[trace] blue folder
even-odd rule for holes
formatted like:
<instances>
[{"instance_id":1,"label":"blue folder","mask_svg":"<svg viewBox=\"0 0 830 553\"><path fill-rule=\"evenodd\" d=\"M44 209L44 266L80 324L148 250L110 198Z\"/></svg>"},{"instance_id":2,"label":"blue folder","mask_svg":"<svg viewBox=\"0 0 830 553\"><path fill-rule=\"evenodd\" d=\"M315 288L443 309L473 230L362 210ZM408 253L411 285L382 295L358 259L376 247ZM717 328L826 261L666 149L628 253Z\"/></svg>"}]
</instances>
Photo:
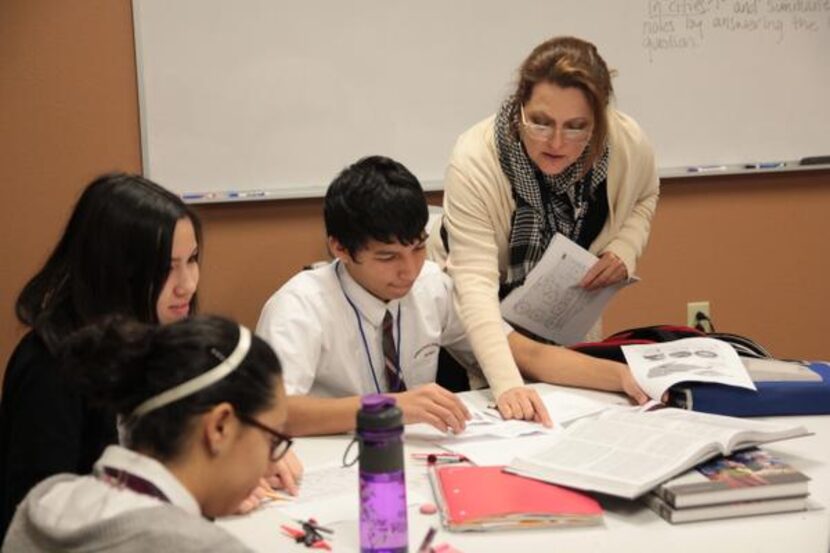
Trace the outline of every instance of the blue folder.
<instances>
[{"instance_id":1,"label":"blue folder","mask_svg":"<svg viewBox=\"0 0 830 553\"><path fill-rule=\"evenodd\" d=\"M756 382L757 392L745 389L717 384L703 383L679 384L672 389L670 396L673 405L701 412L743 417L754 416L801 415L830 414L830 365L822 362L812 362L809 367L822 377L822 381L807 382L803 381Z\"/></svg>"}]
</instances>

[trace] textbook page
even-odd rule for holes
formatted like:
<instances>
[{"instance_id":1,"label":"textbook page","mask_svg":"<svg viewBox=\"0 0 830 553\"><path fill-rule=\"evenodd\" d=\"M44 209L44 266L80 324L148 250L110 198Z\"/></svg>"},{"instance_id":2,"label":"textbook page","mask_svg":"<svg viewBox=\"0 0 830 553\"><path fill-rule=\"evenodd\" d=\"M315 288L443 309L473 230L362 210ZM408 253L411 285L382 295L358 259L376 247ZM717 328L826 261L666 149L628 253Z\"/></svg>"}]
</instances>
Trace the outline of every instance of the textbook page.
<instances>
[{"instance_id":1,"label":"textbook page","mask_svg":"<svg viewBox=\"0 0 830 553\"><path fill-rule=\"evenodd\" d=\"M598 418L579 421L557 436L553 437L550 446L528 457L515 458L507 469L518 474L580 489L596 491L632 499L641 495L666 480L720 453L729 454L734 448L808 434L804 426L775 424L667 408L652 412L614 411Z\"/></svg>"},{"instance_id":2,"label":"textbook page","mask_svg":"<svg viewBox=\"0 0 830 553\"><path fill-rule=\"evenodd\" d=\"M732 346L717 339L705 337L692 337L662 343L635 345L625 345L621 347L627 363L635 379L640 386L650 397L658 399L672 386L678 383L691 381L714 383L756 390L746 368Z\"/></svg>"},{"instance_id":3,"label":"textbook page","mask_svg":"<svg viewBox=\"0 0 830 553\"><path fill-rule=\"evenodd\" d=\"M510 292L501 303L501 312L504 319L513 324L562 345L569 345L580 342L598 319L609 301L618 290L638 279L631 279L594 291L586 291L577 285L592 266L598 261L597 257L558 232L550 242L542 258L529 273L523 285Z\"/></svg>"}]
</instances>

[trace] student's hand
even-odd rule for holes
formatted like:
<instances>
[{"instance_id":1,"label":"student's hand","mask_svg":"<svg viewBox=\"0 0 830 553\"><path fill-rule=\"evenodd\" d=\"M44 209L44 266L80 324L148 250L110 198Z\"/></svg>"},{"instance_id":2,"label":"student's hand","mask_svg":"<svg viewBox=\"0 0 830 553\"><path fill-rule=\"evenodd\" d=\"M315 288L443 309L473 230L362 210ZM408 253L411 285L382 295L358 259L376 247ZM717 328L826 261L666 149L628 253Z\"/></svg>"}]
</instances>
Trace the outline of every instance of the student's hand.
<instances>
[{"instance_id":1,"label":"student's hand","mask_svg":"<svg viewBox=\"0 0 830 553\"><path fill-rule=\"evenodd\" d=\"M281 489L286 491L291 495L297 495L303 472L303 467L298 457L290 449L278 462L273 464L270 474L266 476L267 483L274 489Z\"/></svg>"},{"instance_id":2,"label":"student's hand","mask_svg":"<svg viewBox=\"0 0 830 553\"><path fill-rule=\"evenodd\" d=\"M251 493L237 508L234 514L240 515L249 513L257 508L262 502L264 500L273 494L273 490L265 478L261 478L259 483L255 489Z\"/></svg>"},{"instance_id":3,"label":"student's hand","mask_svg":"<svg viewBox=\"0 0 830 553\"><path fill-rule=\"evenodd\" d=\"M646 403L650 398L640 387L634 378L628 366L622 363L617 363L621 386L622 390L627 394L632 401L639 405ZM665 402L665 396L663 400Z\"/></svg>"},{"instance_id":4,"label":"student's hand","mask_svg":"<svg viewBox=\"0 0 830 553\"><path fill-rule=\"evenodd\" d=\"M297 495L300 481L302 477L303 467L297 456L289 450L286 455L271 467L269 474L261 479L258 485L236 510L236 514L246 514L257 508L263 500L273 496L275 490L283 490L292 495Z\"/></svg>"},{"instance_id":5,"label":"student's hand","mask_svg":"<svg viewBox=\"0 0 830 553\"><path fill-rule=\"evenodd\" d=\"M580 282L579 286L587 290L595 290L620 282L628 277L627 268L620 258L610 251L602 254L599 259L589 270Z\"/></svg>"},{"instance_id":6,"label":"student's hand","mask_svg":"<svg viewBox=\"0 0 830 553\"><path fill-rule=\"evenodd\" d=\"M459 398L449 391L434 383L430 383L414 389L394 395L403 413L405 424L421 422L428 423L443 432L450 430L456 434L463 431L470 416L469 412Z\"/></svg>"},{"instance_id":7,"label":"student's hand","mask_svg":"<svg viewBox=\"0 0 830 553\"><path fill-rule=\"evenodd\" d=\"M518 386L510 389L502 393L497 399L496 404L500 413L504 419L511 419L530 420L541 423L546 427L552 427L553 423L543 402L535 389L524 386Z\"/></svg>"}]
</instances>

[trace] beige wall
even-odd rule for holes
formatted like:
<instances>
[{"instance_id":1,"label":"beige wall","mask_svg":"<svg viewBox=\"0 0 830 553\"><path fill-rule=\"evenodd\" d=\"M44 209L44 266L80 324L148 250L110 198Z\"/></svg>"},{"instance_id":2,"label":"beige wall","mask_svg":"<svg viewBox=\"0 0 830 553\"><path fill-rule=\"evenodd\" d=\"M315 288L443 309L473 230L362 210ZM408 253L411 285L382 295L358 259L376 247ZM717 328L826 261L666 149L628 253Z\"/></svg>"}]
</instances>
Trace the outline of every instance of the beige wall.
<instances>
[{"instance_id":1,"label":"beige wall","mask_svg":"<svg viewBox=\"0 0 830 553\"><path fill-rule=\"evenodd\" d=\"M779 357L830 359L827 313L830 306L830 288L827 276L830 270L827 223L830 212L830 171L735 177L712 177L664 182L649 246L638 272L644 281L626 290L615 299L606 318L606 331L659 322L682 323L685 319L687 301L709 300L717 329L752 336Z\"/></svg>"},{"instance_id":2,"label":"beige wall","mask_svg":"<svg viewBox=\"0 0 830 553\"><path fill-rule=\"evenodd\" d=\"M13 316L14 300L25 280L38 268L59 236L71 205L86 182L99 173L116 169L136 171L140 168L139 134L130 5L128 0L87 0L83 2L57 2L42 0L4 0L0 6L0 179L3 193L0 205L0 240L3 262L0 272L0 363L2 367L23 330ZM830 171L749 177L711 177L665 182L651 241L638 273L644 280L618 297L606 315L606 331L655 322L683 322L687 300L710 300L718 328L754 336L780 356L830 358L824 313L830 304L830 288L826 284L830 250L824 241L824 218L830 211ZM266 297L305 263L324 257L320 199L200 207L207 240L201 290L203 310L230 315L252 325ZM440 195L431 195L431 202L440 203Z\"/></svg>"},{"instance_id":3,"label":"beige wall","mask_svg":"<svg viewBox=\"0 0 830 553\"><path fill-rule=\"evenodd\" d=\"M131 41L131 9L128 1L98 0L71 2L40 0L3 0L0 4L0 187L0 258L0 366L5 367L6 360L22 331L13 314L15 298L25 282L43 262L59 236L70 209L85 183L99 173L117 169L137 172L140 168L140 158L135 70Z\"/></svg>"}]
</instances>

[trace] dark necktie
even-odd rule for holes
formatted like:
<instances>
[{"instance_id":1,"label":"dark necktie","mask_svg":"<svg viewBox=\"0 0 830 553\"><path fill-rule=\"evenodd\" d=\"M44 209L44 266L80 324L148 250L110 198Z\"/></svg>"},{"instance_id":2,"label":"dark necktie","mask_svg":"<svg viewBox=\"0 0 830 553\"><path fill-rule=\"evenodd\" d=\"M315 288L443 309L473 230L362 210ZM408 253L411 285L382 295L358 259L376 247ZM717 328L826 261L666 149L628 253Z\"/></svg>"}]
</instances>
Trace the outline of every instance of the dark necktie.
<instances>
[{"instance_id":1,"label":"dark necktie","mask_svg":"<svg viewBox=\"0 0 830 553\"><path fill-rule=\"evenodd\" d=\"M384 358L385 373L387 382L387 387L388 391L393 393L406 391L406 386L401 375L398 370L398 357L395 345L393 329L394 318L388 309L385 313L382 324L382 343Z\"/></svg>"}]
</instances>

